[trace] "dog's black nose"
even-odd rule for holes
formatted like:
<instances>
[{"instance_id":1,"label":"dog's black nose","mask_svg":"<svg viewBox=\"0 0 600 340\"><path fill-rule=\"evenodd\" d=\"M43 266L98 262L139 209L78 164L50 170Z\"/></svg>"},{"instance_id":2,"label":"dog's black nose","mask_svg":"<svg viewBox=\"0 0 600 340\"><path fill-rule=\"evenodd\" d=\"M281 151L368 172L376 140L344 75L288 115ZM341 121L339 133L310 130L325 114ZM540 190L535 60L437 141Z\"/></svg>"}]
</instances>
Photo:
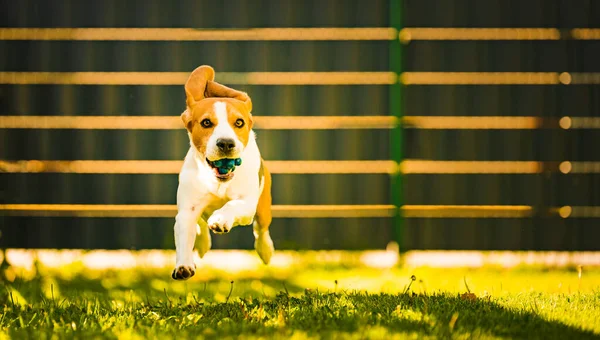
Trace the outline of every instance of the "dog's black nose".
<instances>
[{"instance_id":1,"label":"dog's black nose","mask_svg":"<svg viewBox=\"0 0 600 340\"><path fill-rule=\"evenodd\" d=\"M233 139L225 138L219 138L216 143L217 147L222 151L224 152L228 152L232 150L235 146L235 142Z\"/></svg>"}]
</instances>

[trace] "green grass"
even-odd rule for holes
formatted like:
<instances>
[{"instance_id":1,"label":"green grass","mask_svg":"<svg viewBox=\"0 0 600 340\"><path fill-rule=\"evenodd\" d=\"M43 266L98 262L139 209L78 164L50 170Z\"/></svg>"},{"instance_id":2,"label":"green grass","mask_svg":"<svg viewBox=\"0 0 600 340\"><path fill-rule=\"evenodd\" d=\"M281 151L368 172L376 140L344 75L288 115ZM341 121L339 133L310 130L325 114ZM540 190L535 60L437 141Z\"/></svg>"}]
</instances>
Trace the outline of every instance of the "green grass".
<instances>
[{"instance_id":1,"label":"green grass","mask_svg":"<svg viewBox=\"0 0 600 340\"><path fill-rule=\"evenodd\" d=\"M202 267L191 281L175 282L170 279L170 269L139 268L124 270L93 270L77 264L55 268L36 267L33 271L11 267L4 272L0 296L0 338L169 338L256 338L301 339L307 338L382 339L407 338L494 338L549 339L600 338L600 269L584 269L580 280L577 268L555 269L536 267L466 269L405 268L377 269L357 264L334 264L318 261L300 261L285 267L262 267L234 272Z\"/></svg>"}]
</instances>

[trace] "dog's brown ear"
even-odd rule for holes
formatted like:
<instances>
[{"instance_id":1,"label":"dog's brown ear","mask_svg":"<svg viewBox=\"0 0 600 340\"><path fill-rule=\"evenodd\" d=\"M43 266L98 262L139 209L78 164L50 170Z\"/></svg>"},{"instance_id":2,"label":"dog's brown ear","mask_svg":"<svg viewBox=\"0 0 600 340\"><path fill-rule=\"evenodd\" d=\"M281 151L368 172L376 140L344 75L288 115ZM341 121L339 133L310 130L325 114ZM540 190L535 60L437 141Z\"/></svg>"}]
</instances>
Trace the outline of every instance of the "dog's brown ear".
<instances>
[{"instance_id":1,"label":"dog's brown ear","mask_svg":"<svg viewBox=\"0 0 600 340\"><path fill-rule=\"evenodd\" d=\"M206 93L207 83L213 81L215 76L215 72L213 68L207 65L202 65L194 70L189 77L185 85L186 100L188 107L193 106L195 102L198 102L206 97Z\"/></svg>"},{"instance_id":2,"label":"dog's brown ear","mask_svg":"<svg viewBox=\"0 0 600 340\"><path fill-rule=\"evenodd\" d=\"M210 97L231 98L236 99L243 102L249 113L252 109L252 103L250 98L247 93L233 89L219 83L213 81L209 81L206 87L206 98Z\"/></svg>"},{"instance_id":3,"label":"dog's brown ear","mask_svg":"<svg viewBox=\"0 0 600 340\"><path fill-rule=\"evenodd\" d=\"M190 110L188 109L187 109L181 114L181 118L187 130L190 132L192 131L192 114Z\"/></svg>"}]
</instances>

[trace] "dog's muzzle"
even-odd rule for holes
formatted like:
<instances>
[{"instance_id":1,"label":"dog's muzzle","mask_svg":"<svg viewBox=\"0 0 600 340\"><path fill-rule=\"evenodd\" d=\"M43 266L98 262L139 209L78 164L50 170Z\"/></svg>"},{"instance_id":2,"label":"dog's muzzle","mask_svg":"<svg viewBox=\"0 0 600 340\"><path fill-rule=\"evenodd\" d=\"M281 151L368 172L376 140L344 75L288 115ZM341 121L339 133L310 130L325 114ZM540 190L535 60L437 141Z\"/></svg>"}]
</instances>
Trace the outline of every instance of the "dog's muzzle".
<instances>
[{"instance_id":1,"label":"dog's muzzle","mask_svg":"<svg viewBox=\"0 0 600 340\"><path fill-rule=\"evenodd\" d=\"M206 160L209 165L213 170L217 178L222 181L226 181L231 179L233 177L236 166L240 166L242 163L242 158L236 158L234 159L230 158L225 158L217 160L211 161L207 159Z\"/></svg>"}]
</instances>

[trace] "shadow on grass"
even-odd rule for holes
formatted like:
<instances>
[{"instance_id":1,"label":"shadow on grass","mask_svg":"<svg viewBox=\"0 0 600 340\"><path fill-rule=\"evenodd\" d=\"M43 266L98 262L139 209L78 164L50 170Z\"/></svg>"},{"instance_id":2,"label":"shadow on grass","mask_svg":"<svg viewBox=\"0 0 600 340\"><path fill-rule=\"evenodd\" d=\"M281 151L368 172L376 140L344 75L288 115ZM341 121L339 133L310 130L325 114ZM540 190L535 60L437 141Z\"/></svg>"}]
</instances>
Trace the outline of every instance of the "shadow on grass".
<instances>
[{"instance_id":1,"label":"shadow on grass","mask_svg":"<svg viewBox=\"0 0 600 340\"><path fill-rule=\"evenodd\" d=\"M214 296L219 295L230 295L234 298L239 297L267 298L274 297L276 293L284 290L292 294L298 294L303 292L304 288L286 280L269 277L261 278L239 276L234 279L233 288L230 280L219 278L225 276L214 273L203 280L196 278L186 281L173 281L166 271L163 276L149 270L128 270L103 270L101 275L76 272L70 275L62 276L55 273L36 274L33 278L26 279L18 276L10 283L6 278L0 278L0 284L16 291L29 302L39 301L43 297L49 298L51 294L56 294L56 298L85 299L97 297L104 299L112 298L117 299L128 294L134 294L142 300L155 299L167 296L177 299L184 298L190 293L207 301L215 301Z\"/></svg>"},{"instance_id":2,"label":"shadow on grass","mask_svg":"<svg viewBox=\"0 0 600 340\"><path fill-rule=\"evenodd\" d=\"M449 337L454 333L471 335L476 337L485 336L532 339L549 339L553 338L566 339L599 338L591 332L567 325L561 322L548 320L531 311L516 310L510 309L488 299L467 300L460 297L445 294L427 295L406 294L396 295L368 295L359 294L348 296L357 309L371 310L374 315L389 315L389 318L380 318L379 323L389 329L397 331L412 331L440 337Z\"/></svg>"}]
</instances>

